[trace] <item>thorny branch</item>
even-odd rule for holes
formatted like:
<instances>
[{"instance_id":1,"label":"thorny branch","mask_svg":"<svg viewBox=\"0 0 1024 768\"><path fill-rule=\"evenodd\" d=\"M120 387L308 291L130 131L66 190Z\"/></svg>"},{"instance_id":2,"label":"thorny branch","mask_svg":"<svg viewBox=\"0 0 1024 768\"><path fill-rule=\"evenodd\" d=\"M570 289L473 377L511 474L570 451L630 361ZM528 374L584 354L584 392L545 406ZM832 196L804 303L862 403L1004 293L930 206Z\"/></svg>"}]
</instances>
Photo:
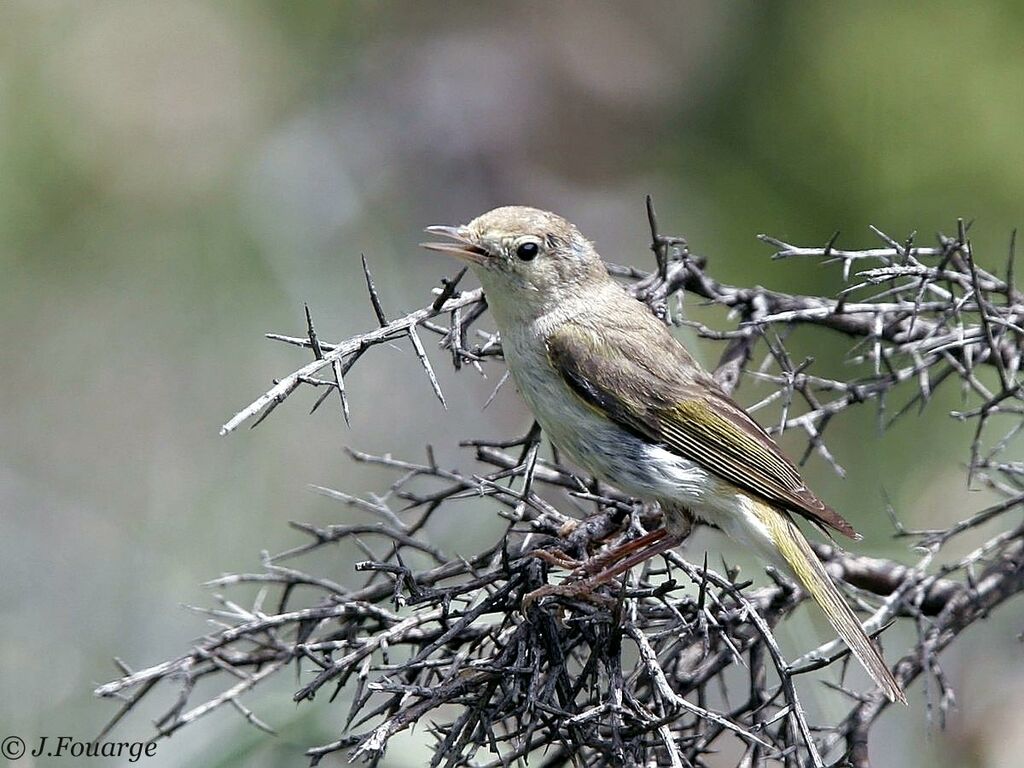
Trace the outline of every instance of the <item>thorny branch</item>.
<instances>
[{"instance_id":1,"label":"thorny branch","mask_svg":"<svg viewBox=\"0 0 1024 768\"><path fill-rule=\"evenodd\" d=\"M293 524L308 540L287 552L264 557L261 571L221 577L210 586L258 585L258 598L249 609L218 595L220 607L205 610L218 626L181 657L133 673L119 661L122 677L97 689L97 695L124 700L105 733L163 681L178 687L178 697L155 726L161 738L229 703L252 725L269 730L239 699L290 664L308 670L295 701L344 692L349 714L336 740L308 749L312 764L339 750L377 764L392 737L419 722L437 741L431 765L508 766L533 758L545 766L622 764L703 766L712 752L741 766L870 765L867 747L871 726L889 705L879 693L857 694L843 682L845 652L833 641L794 660L785 659L772 633L806 597L777 573L769 586L754 588L727 565L722 572L669 553L603 589L603 598L589 603L559 596L522 610L522 597L577 561L658 526L657 511L577 475L543 449L536 427L514 440L467 440L475 470L442 469L429 446L422 462L350 451L352 460L393 470L396 479L383 494L362 499L332 489L318 489L376 522L319 527ZM874 405L880 427L931 401L945 382L958 382L967 406L951 415L974 424L968 477L992 490L999 500L945 530L909 530L894 517L896 536L916 544L907 563L853 555L832 544L816 544L818 555L866 615L865 626L876 633L898 623L903 634L885 634L896 675L906 685L925 674L937 682L938 703L925 686L927 712L945 715L954 698L938 657L963 631L1024 589L1024 464L1007 458L1007 449L1024 425L1020 379L1024 298L1013 283L1013 240L1003 279L978 265L964 223L926 248L874 231L882 246L865 250L839 250L834 236L821 248L802 248L762 235L778 257L840 264L846 286L834 299L719 283L682 238L663 236L648 200L655 271L613 265L610 270L660 317L726 343L715 375L726 390L734 390L745 372L772 389L753 409L774 408L774 432L796 431L806 435L805 461L815 454L842 472L823 435L837 417ZM499 337L479 327L487 306L481 291L458 291L459 274L418 311L389 319L364 258L362 267L378 328L332 344L319 339L308 309L305 337L269 336L311 350L315 359L283 378L222 427L228 433L250 419L255 425L303 385L324 390L315 407L336 390L345 420L350 407L343 377L374 346L406 339L437 397L445 401L421 337L434 335L456 368L500 365ZM471 559L449 556L423 534L428 522L459 499L480 499L508 523L505 535ZM784 343L810 326L849 338L848 375L832 379L793 357ZM366 555L354 568L369 575L358 588L301 567L303 556L344 541ZM845 719L815 723L796 693L811 673L830 675L833 694L854 702ZM721 331L683 318L685 296L726 308L735 327ZM949 544L983 528L987 539L963 557L949 555ZM204 679L221 680L220 693L199 698L194 687ZM561 511L568 506L588 510L582 520ZM765 350L762 363L746 371L759 348ZM904 398L892 414L889 400Z\"/></svg>"}]
</instances>

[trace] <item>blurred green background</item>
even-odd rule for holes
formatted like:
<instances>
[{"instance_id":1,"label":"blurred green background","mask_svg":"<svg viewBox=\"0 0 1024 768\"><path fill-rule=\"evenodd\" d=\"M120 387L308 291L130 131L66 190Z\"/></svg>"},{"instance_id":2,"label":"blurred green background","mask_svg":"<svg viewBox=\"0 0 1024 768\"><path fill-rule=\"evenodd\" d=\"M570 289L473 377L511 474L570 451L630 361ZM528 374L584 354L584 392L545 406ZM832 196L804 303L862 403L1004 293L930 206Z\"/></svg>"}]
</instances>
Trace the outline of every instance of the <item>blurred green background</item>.
<instances>
[{"instance_id":1,"label":"blurred green background","mask_svg":"<svg viewBox=\"0 0 1024 768\"><path fill-rule=\"evenodd\" d=\"M407 349L378 349L351 374L352 430L328 407L310 419L301 393L255 431L219 439L221 422L306 358L260 338L264 330L302 334L302 302L311 304L322 338L334 340L373 324L358 263L365 252L389 312L419 307L450 264L415 247L426 224L463 222L498 204L524 203L556 210L576 222L610 260L648 265L643 194L654 194L665 230L685 235L721 280L799 291L835 291L837 272L810 262L773 264L754 234L764 231L798 244L822 244L838 228L844 247L873 246L869 223L896 236L954 229L956 216L973 218L976 253L985 266L1002 268L1011 229L1024 221L1024 5L1017 2L904 4L572 3L170 2L8 0L0 5L0 462L0 734L94 736L115 708L90 696L93 686L116 675L111 655L139 668L181 653L208 625L180 603L210 604L200 583L225 571L256 570L261 549L277 551L301 540L285 521L337 522L351 513L305 489L310 482L363 493L382 488L386 477L346 462L343 446L419 457L428 438L454 463L457 436L514 434L529 422L511 388L480 412L494 381L436 366L452 407L443 412ZM961 468L971 430L944 415L958 402L951 396L878 441L870 419L834 425L831 447L850 474L842 481L816 458L806 468L812 483L868 532L862 550L907 558L904 544L890 540L882 487L907 523L934 527L984 503L967 493ZM1014 715L1024 706L1019 607L1012 605L945 656L960 707L945 732L926 727L920 682L910 712L893 713L874 733L877 766L1018 766L1024 738ZM292 675L246 701L281 734L265 737L225 709L162 743L150 765L304 765L303 747L334 738L345 713L322 698L295 708ZM466 552L500 530L454 510L449 530ZM389 765L420 765L422 734L389 753ZM136 713L114 735L140 739L152 733L146 714ZM341 557L324 565L331 579L348 580L351 562ZM800 351L839 365L811 340ZM748 382L740 400L757 399Z\"/></svg>"}]
</instances>

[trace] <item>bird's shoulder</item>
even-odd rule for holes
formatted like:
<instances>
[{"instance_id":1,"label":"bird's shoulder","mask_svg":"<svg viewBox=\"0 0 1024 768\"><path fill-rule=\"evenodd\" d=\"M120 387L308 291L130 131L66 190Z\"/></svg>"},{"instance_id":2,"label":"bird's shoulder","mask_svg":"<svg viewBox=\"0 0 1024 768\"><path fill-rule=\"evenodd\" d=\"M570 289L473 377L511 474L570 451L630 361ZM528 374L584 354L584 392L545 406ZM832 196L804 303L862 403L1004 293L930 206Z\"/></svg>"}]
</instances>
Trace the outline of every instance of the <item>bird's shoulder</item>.
<instances>
[{"instance_id":1,"label":"bird's shoulder","mask_svg":"<svg viewBox=\"0 0 1024 768\"><path fill-rule=\"evenodd\" d=\"M549 330L545 342L549 356L553 361L569 362L586 367L589 373L601 380L612 380L629 392L636 390L660 402L671 403L695 394L704 386L717 387L713 379L672 334L669 328L644 305L624 292L619 295L612 295L609 300L587 306L580 312Z\"/></svg>"}]
</instances>

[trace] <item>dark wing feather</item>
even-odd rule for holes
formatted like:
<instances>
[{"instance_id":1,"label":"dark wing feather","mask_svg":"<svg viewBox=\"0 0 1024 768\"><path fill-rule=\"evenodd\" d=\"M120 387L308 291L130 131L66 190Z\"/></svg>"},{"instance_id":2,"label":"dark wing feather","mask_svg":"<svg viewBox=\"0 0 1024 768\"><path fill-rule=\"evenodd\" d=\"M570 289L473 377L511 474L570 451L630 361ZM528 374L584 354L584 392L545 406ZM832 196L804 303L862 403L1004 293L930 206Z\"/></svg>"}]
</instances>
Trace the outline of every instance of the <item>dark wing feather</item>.
<instances>
[{"instance_id":1,"label":"dark wing feather","mask_svg":"<svg viewBox=\"0 0 1024 768\"><path fill-rule=\"evenodd\" d=\"M805 486L795 466L766 432L707 375L654 317L631 326L616 321L599 326L568 323L547 338L549 361L580 398L628 430L698 464L715 475L779 507L800 514L820 526L832 528L848 536L858 537L853 527Z\"/></svg>"}]
</instances>

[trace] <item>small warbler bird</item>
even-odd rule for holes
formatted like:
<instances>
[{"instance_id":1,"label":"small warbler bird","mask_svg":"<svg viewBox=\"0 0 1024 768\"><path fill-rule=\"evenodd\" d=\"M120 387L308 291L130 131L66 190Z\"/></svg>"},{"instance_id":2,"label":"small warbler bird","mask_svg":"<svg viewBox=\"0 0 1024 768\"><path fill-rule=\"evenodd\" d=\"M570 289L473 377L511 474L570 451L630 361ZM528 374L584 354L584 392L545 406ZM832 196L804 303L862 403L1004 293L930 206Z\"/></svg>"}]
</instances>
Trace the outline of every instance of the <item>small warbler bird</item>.
<instances>
[{"instance_id":1,"label":"small warbler bird","mask_svg":"<svg viewBox=\"0 0 1024 768\"><path fill-rule=\"evenodd\" d=\"M604 580L680 543L697 519L713 525L769 563L791 573L818 604L841 637L890 700L907 700L881 655L795 523L796 514L820 527L858 538L852 526L806 487L797 469L765 431L725 393L652 312L610 277L600 256L574 225L555 214L527 207L502 207L483 214L464 227L428 226L427 232L448 237L451 242L423 244L466 261L478 277L500 333L505 360L521 395L552 442L590 472L627 493L659 504L665 526L600 559L610 566L596 580Z\"/></svg>"}]
</instances>

